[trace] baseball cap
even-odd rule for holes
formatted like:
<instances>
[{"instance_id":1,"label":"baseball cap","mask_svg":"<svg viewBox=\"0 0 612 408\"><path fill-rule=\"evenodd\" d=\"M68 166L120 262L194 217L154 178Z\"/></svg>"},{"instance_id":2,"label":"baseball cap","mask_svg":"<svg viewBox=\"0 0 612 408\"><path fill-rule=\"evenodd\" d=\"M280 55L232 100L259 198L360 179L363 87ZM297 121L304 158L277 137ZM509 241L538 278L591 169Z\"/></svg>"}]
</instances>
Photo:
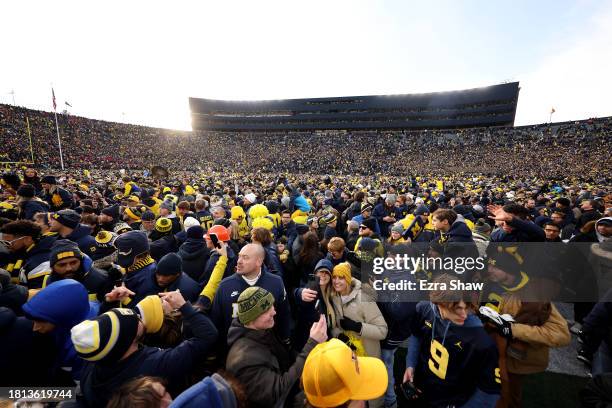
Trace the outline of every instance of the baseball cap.
<instances>
[{"instance_id":1,"label":"baseball cap","mask_svg":"<svg viewBox=\"0 0 612 408\"><path fill-rule=\"evenodd\" d=\"M337 339L333 339L317 345L309 354L305 362L302 378L302 382L305 394L310 404L316 407L332 407L340 405L350 400L369 400L377 398L383 395L387 387L388 381L388 375L384 364L380 359L372 357L357 357L348 345Z\"/></svg>"}]
</instances>

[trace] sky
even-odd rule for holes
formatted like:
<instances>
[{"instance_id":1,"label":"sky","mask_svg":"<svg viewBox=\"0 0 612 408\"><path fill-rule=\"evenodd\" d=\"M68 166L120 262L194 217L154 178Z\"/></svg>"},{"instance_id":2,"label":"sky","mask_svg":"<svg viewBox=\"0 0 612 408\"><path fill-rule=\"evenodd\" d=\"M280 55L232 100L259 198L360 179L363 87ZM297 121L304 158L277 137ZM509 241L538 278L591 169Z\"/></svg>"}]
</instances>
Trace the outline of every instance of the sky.
<instances>
[{"instance_id":1,"label":"sky","mask_svg":"<svg viewBox=\"0 0 612 408\"><path fill-rule=\"evenodd\" d=\"M553 122L612 115L612 0L500 1L471 0L393 1L328 0L288 1L247 0L217 1L22 1L0 2L0 36L3 40L0 62L0 102L51 111L51 90L53 86L60 111L70 102L69 113L92 118L184 130L191 129L188 97L237 100L252 100L416 93L465 89L518 80L521 86L515 125L547 122L554 106Z\"/></svg>"}]
</instances>

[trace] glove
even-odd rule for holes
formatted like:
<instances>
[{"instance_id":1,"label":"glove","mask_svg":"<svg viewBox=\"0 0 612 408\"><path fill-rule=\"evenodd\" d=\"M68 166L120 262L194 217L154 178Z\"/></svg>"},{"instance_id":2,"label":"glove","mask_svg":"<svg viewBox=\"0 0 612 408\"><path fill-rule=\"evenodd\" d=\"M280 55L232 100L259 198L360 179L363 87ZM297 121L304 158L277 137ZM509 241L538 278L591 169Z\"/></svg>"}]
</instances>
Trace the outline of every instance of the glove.
<instances>
[{"instance_id":1,"label":"glove","mask_svg":"<svg viewBox=\"0 0 612 408\"><path fill-rule=\"evenodd\" d=\"M509 315L501 315L496 311L486 306L482 306L479 310L481 319L491 324L495 327L499 334L508 339L513 339L512 330L512 326L513 318Z\"/></svg>"},{"instance_id":2,"label":"glove","mask_svg":"<svg viewBox=\"0 0 612 408\"><path fill-rule=\"evenodd\" d=\"M362 322L357 322L349 318L344 317L340 321L340 325L342 329L356 332L357 333L361 333L362 326Z\"/></svg>"},{"instance_id":3,"label":"glove","mask_svg":"<svg viewBox=\"0 0 612 408\"><path fill-rule=\"evenodd\" d=\"M513 338L512 331L512 323L508 321L504 320L503 321L502 325L497 326L497 329L500 334L504 337L510 340Z\"/></svg>"}]
</instances>

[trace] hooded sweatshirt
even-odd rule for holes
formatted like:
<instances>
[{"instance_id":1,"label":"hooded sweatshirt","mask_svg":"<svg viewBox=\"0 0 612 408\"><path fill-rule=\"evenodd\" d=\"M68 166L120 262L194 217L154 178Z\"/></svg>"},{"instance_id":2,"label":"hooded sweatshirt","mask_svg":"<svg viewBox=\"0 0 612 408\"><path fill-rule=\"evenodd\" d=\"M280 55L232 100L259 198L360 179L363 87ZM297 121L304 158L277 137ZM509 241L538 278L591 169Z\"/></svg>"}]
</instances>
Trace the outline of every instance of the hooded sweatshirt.
<instances>
[{"instance_id":1,"label":"hooded sweatshirt","mask_svg":"<svg viewBox=\"0 0 612 408\"><path fill-rule=\"evenodd\" d=\"M180 247L178 253L182 260L183 271L194 280L197 281L205 270L206 264L210 256L210 250L207 248L203 239L188 238Z\"/></svg>"}]
</instances>

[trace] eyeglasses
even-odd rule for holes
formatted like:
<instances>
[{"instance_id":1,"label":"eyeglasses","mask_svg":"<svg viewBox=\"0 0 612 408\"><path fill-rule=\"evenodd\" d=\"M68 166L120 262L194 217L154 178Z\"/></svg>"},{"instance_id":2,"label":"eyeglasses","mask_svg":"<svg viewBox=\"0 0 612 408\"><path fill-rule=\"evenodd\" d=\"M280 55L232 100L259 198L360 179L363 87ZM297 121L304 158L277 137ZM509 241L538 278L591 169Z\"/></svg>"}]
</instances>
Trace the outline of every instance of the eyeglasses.
<instances>
[{"instance_id":1,"label":"eyeglasses","mask_svg":"<svg viewBox=\"0 0 612 408\"><path fill-rule=\"evenodd\" d=\"M23 236L21 237L20 237L10 241L2 239L0 241L0 245L2 245L8 248L9 247L15 242L27 237Z\"/></svg>"}]
</instances>

